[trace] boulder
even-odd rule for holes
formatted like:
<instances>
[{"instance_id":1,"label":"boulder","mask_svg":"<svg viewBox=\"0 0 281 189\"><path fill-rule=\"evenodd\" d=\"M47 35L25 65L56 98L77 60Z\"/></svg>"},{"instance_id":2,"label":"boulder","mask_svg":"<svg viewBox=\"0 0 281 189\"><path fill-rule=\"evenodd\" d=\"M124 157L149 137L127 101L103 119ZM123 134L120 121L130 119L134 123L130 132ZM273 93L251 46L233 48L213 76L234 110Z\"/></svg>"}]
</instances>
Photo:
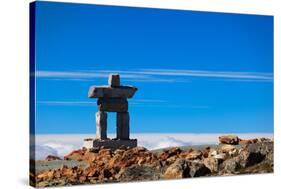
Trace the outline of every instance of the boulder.
<instances>
[{"instance_id":1,"label":"boulder","mask_svg":"<svg viewBox=\"0 0 281 189\"><path fill-rule=\"evenodd\" d=\"M204 165L213 173L215 173L219 171L219 165L221 161L220 159L217 159L213 157L207 157L209 158L205 158L203 161Z\"/></svg>"},{"instance_id":2,"label":"boulder","mask_svg":"<svg viewBox=\"0 0 281 189\"><path fill-rule=\"evenodd\" d=\"M181 157L187 159L185 160L190 160L201 159L203 155L203 153L199 150L193 150L193 151L181 154Z\"/></svg>"},{"instance_id":3,"label":"boulder","mask_svg":"<svg viewBox=\"0 0 281 189\"><path fill-rule=\"evenodd\" d=\"M64 166L61 170L61 172L62 176L67 177L71 177L72 176L74 172L73 172L72 168L70 168L66 166Z\"/></svg>"},{"instance_id":4,"label":"boulder","mask_svg":"<svg viewBox=\"0 0 281 189\"><path fill-rule=\"evenodd\" d=\"M273 142L273 140L269 138L267 138L261 137L263 138L258 138L258 142L260 143L269 142Z\"/></svg>"},{"instance_id":5,"label":"boulder","mask_svg":"<svg viewBox=\"0 0 281 189\"><path fill-rule=\"evenodd\" d=\"M54 172L56 171L52 170L48 170L50 171L46 171L41 173L37 175L36 179L41 181L45 181L49 179L52 179L54 175Z\"/></svg>"},{"instance_id":6,"label":"boulder","mask_svg":"<svg viewBox=\"0 0 281 189\"><path fill-rule=\"evenodd\" d=\"M61 160L61 158L53 155L48 155L45 160L48 161Z\"/></svg>"},{"instance_id":7,"label":"boulder","mask_svg":"<svg viewBox=\"0 0 281 189\"><path fill-rule=\"evenodd\" d=\"M190 177L199 177L204 176L212 174L211 173L210 169L206 167L202 161L198 160L193 160L195 161L188 161L189 173Z\"/></svg>"},{"instance_id":8,"label":"boulder","mask_svg":"<svg viewBox=\"0 0 281 189\"><path fill-rule=\"evenodd\" d=\"M75 160L79 161L83 160L85 152L84 150L75 150L70 153L64 156L64 160Z\"/></svg>"},{"instance_id":9,"label":"boulder","mask_svg":"<svg viewBox=\"0 0 281 189\"><path fill-rule=\"evenodd\" d=\"M273 147L274 149L273 142L269 140L271 139L263 139L265 140L264 142L260 142L253 144L249 144L248 147L247 146L249 152L257 152L255 153L259 152L264 155L268 154L273 153Z\"/></svg>"},{"instance_id":10,"label":"boulder","mask_svg":"<svg viewBox=\"0 0 281 189\"><path fill-rule=\"evenodd\" d=\"M239 164L237 158L232 158L228 159L224 161L223 162L220 166L221 172L221 174L232 174L236 173L239 167Z\"/></svg>"},{"instance_id":11,"label":"boulder","mask_svg":"<svg viewBox=\"0 0 281 189\"><path fill-rule=\"evenodd\" d=\"M210 148L209 146L205 148L202 152L204 158L210 157L209 156L211 150L211 146Z\"/></svg>"},{"instance_id":12,"label":"boulder","mask_svg":"<svg viewBox=\"0 0 281 189\"><path fill-rule=\"evenodd\" d=\"M258 142L258 140L256 137L255 139L251 139L243 140L245 139L240 139L239 143L240 145L244 145L256 143Z\"/></svg>"},{"instance_id":13,"label":"boulder","mask_svg":"<svg viewBox=\"0 0 281 189\"><path fill-rule=\"evenodd\" d=\"M228 156L232 156L232 157L237 155L238 154L238 150L234 145L224 144L222 145L220 145L219 150L221 153L224 153Z\"/></svg>"},{"instance_id":14,"label":"boulder","mask_svg":"<svg viewBox=\"0 0 281 189\"><path fill-rule=\"evenodd\" d=\"M92 179L92 178L96 177L94 178L98 178L98 177L100 173L99 171L100 171L97 167L91 166L87 167L83 172L83 175L87 176L87 177Z\"/></svg>"},{"instance_id":15,"label":"boulder","mask_svg":"<svg viewBox=\"0 0 281 189\"><path fill-rule=\"evenodd\" d=\"M169 179L173 179L184 178L189 177L189 168L185 160L181 159L178 159L172 164L168 167L164 174L164 178Z\"/></svg>"},{"instance_id":16,"label":"boulder","mask_svg":"<svg viewBox=\"0 0 281 189\"><path fill-rule=\"evenodd\" d=\"M228 153L234 150L235 148L236 150L235 146L227 144L224 144L219 147L220 152L224 153Z\"/></svg>"},{"instance_id":17,"label":"boulder","mask_svg":"<svg viewBox=\"0 0 281 189\"><path fill-rule=\"evenodd\" d=\"M273 146L269 143L270 144L264 143L253 143L255 144L250 144L242 148L238 151L236 156L225 161L223 164L225 170L229 170L228 172L234 173L236 171L241 168L245 168L253 166L258 164L262 162L268 158L266 157L270 158L270 154L273 154ZM269 160L269 162L273 162L273 160Z\"/></svg>"},{"instance_id":18,"label":"boulder","mask_svg":"<svg viewBox=\"0 0 281 189\"><path fill-rule=\"evenodd\" d=\"M167 160L169 158L173 156L175 156L179 155L182 151L180 148L174 147L176 148L167 149L169 150L164 150L164 152L163 152L159 155L159 159L163 160Z\"/></svg>"},{"instance_id":19,"label":"boulder","mask_svg":"<svg viewBox=\"0 0 281 189\"><path fill-rule=\"evenodd\" d=\"M225 136L220 136L219 138L219 142L223 144L230 144L235 145L239 144L239 140L238 136L234 135L227 135Z\"/></svg>"},{"instance_id":20,"label":"boulder","mask_svg":"<svg viewBox=\"0 0 281 189\"><path fill-rule=\"evenodd\" d=\"M245 149L247 150L243 150L239 153L239 157L238 155L240 161L239 162L241 166L242 167L246 167L254 165L259 163L265 159L265 155L263 154L259 151L252 151Z\"/></svg>"},{"instance_id":21,"label":"boulder","mask_svg":"<svg viewBox=\"0 0 281 189\"><path fill-rule=\"evenodd\" d=\"M142 165L143 166L136 165L134 165L130 167L125 169L117 176L118 180L123 182L130 181L144 181L155 180L159 180L161 175L160 170L154 168L154 167Z\"/></svg>"}]
</instances>

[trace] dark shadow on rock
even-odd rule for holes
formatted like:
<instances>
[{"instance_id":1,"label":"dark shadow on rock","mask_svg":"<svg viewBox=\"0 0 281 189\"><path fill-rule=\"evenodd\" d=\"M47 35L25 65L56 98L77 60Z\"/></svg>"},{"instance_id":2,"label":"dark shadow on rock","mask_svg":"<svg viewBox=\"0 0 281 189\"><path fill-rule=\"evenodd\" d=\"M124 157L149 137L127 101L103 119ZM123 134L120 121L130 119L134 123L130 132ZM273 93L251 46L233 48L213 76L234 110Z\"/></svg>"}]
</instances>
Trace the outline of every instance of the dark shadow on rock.
<instances>
[{"instance_id":1,"label":"dark shadow on rock","mask_svg":"<svg viewBox=\"0 0 281 189\"><path fill-rule=\"evenodd\" d=\"M265 155L262 154L258 152L256 153L250 153L250 154L247 161L246 166L246 167L251 166L257 164L261 162L265 159Z\"/></svg>"}]
</instances>

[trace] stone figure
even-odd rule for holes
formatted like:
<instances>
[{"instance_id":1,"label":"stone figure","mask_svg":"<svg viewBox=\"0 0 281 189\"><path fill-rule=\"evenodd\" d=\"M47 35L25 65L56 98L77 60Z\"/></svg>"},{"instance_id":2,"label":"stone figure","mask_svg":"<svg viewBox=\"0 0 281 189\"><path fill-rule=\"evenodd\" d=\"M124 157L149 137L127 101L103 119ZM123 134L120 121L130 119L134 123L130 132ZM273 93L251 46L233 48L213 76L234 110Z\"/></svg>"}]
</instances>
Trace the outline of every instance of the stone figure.
<instances>
[{"instance_id":1,"label":"stone figure","mask_svg":"<svg viewBox=\"0 0 281 189\"><path fill-rule=\"evenodd\" d=\"M128 98L132 98L137 90L137 88L132 86L124 86L120 85L120 74L110 74L108 81L108 86L94 86L90 87L88 94L88 98L97 98L98 111L96 114L96 139L84 139L84 147L88 148L99 147L113 148L126 147L133 147L137 146L137 139L130 139L130 118L128 110ZM109 139L107 136L107 112L115 112L117 115L116 122L116 139Z\"/></svg>"}]
</instances>

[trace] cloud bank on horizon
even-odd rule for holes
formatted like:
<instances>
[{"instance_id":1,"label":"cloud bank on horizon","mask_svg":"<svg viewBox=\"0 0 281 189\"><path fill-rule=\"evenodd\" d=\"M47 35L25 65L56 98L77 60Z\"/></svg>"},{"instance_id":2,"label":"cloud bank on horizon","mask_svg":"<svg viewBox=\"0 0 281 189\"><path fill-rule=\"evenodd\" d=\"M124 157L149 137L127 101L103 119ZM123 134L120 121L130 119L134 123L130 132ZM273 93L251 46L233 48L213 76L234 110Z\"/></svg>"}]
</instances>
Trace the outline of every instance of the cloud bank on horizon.
<instances>
[{"instance_id":1,"label":"cloud bank on horizon","mask_svg":"<svg viewBox=\"0 0 281 189\"><path fill-rule=\"evenodd\" d=\"M131 138L138 138L138 146L143 146L150 150L165 148L170 147L175 147L196 145L205 144L218 144L218 136L224 135L224 133L210 133L212 134L205 133L201 134L185 133L148 133L142 134L138 133L136 134L131 134ZM32 159L41 160L45 159L49 155L58 156L62 158L67 154L82 147L84 138L88 138L94 136L94 134L80 134L72 135L68 134L56 135L45 135L36 135L35 140L35 146L31 146L35 149L35 157L31 157ZM241 138L246 139L262 137L271 138L273 139L273 133L236 133ZM110 133L108 137L112 138L116 135Z\"/></svg>"}]
</instances>

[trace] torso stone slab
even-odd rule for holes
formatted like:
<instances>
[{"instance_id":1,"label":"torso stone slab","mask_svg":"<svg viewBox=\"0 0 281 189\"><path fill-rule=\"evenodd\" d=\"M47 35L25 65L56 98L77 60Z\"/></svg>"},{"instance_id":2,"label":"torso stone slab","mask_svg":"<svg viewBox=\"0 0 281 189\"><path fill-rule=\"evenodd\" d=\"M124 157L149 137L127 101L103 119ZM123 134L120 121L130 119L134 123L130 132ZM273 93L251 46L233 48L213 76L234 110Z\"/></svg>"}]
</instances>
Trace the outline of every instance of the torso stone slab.
<instances>
[{"instance_id":1,"label":"torso stone slab","mask_svg":"<svg viewBox=\"0 0 281 189\"><path fill-rule=\"evenodd\" d=\"M127 112L128 110L128 103L127 99L123 98L99 98L97 102L97 103L99 109L99 111L116 112Z\"/></svg>"}]
</instances>

